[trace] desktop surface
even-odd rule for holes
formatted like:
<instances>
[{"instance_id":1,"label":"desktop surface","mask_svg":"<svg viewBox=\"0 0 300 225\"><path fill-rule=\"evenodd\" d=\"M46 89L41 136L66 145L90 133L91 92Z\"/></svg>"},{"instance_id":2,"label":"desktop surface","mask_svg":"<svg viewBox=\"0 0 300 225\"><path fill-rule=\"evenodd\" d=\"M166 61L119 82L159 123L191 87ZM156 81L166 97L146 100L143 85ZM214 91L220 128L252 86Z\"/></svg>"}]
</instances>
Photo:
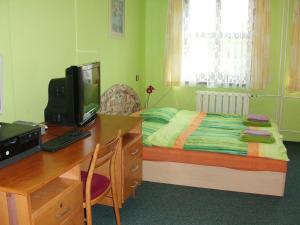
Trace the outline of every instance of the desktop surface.
<instances>
[{"instance_id":1,"label":"desktop surface","mask_svg":"<svg viewBox=\"0 0 300 225\"><path fill-rule=\"evenodd\" d=\"M84 129L91 131L91 136L90 136L54 153L45 152L41 151L31 156L13 164L0 170L0 192L8 192L23 195L34 192L50 181L63 174L92 156L94 148L97 143L104 144L110 141L116 136L119 129L122 129L122 135L128 132L134 126L141 122L141 118L133 117L98 115L96 121ZM42 139L45 142L65 133L73 129L72 127L63 127L50 125L48 130Z\"/></svg>"}]
</instances>

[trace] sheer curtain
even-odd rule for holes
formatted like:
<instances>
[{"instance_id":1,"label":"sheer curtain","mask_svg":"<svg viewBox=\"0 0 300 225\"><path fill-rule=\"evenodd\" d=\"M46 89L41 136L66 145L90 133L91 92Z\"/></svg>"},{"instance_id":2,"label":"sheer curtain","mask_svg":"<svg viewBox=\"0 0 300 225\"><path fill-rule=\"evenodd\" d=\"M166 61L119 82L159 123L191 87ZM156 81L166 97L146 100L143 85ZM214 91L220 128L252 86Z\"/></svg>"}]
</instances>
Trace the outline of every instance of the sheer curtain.
<instances>
[{"instance_id":1,"label":"sheer curtain","mask_svg":"<svg viewBox=\"0 0 300 225\"><path fill-rule=\"evenodd\" d=\"M300 91L300 0L295 0L294 14L293 21L292 35L291 44L291 53L290 72L290 76L288 90L291 91Z\"/></svg>"},{"instance_id":2,"label":"sheer curtain","mask_svg":"<svg viewBox=\"0 0 300 225\"><path fill-rule=\"evenodd\" d=\"M204 85L208 87L241 87L257 89L261 89L265 88L269 79L269 60L270 38L270 0L169 0L166 37L165 58L165 64L164 71L166 84L171 85Z\"/></svg>"},{"instance_id":3,"label":"sheer curtain","mask_svg":"<svg viewBox=\"0 0 300 225\"><path fill-rule=\"evenodd\" d=\"M166 33L165 46L165 65L164 70L165 80L165 84L169 86L176 86L180 85L181 70L182 60L182 49L183 37L182 39L183 33L182 34L183 26L183 0L169 0L168 7L168 13Z\"/></svg>"},{"instance_id":4,"label":"sheer curtain","mask_svg":"<svg viewBox=\"0 0 300 225\"><path fill-rule=\"evenodd\" d=\"M183 54L181 83L185 85L205 85L209 87L248 87L250 83L252 39L253 17L254 4L253 0L184 0L184 35Z\"/></svg>"},{"instance_id":5,"label":"sheer curtain","mask_svg":"<svg viewBox=\"0 0 300 225\"><path fill-rule=\"evenodd\" d=\"M252 53L251 76L251 89L262 89L266 88L269 80L269 73L270 51L271 21L270 16L271 18L270 5L270 0L255 0L255 13L254 20L253 43Z\"/></svg>"}]
</instances>

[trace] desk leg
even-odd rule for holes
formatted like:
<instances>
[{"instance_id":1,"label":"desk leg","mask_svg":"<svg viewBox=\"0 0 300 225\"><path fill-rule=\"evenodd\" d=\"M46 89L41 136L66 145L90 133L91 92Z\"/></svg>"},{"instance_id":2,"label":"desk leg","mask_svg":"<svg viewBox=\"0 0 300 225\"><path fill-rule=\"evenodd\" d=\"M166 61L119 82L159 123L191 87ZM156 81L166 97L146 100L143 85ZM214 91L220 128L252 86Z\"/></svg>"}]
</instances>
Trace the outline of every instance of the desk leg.
<instances>
[{"instance_id":1,"label":"desk leg","mask_svg":"<svg viewBox=\"0 0 300 225\"><path fill-rule=\"evenodd\" d=\"M8 206L6 193L4 192L0 192L0 211L1 225L3 224L4 225L8 225L10 224L9 221Z\"/></svg>"},{"instance_id":2,"label":"desk leg","mask_svg":"<svg viewBox=\"0 0 300 225\"><path fill-rule=\"evenodd\" d=\"M17 214L18 222L19 225L32 225L31 213L31 209L30 200L29 196L24 196L15 194L17 195L13 196L15 197L16 209Z\"/></svg>"}]
</instances>

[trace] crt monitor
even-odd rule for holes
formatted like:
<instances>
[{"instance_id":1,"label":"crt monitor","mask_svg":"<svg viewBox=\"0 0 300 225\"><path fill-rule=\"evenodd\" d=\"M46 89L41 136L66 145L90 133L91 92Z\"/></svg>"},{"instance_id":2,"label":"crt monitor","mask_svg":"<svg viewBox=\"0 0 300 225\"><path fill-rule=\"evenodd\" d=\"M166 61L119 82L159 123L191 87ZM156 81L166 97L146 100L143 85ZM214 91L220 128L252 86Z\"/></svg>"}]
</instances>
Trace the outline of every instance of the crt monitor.
<instances>
[{"instance_id":1,"label":"crt monitor","mask_svg":"<svg viewBox=\"0 0 300 225\"><path fill-rule=\"evenodd\" d=\"M97 112L100 106L100 63L98 62L79 65L71 66L66 69L66 74L65 78L52 79L49 84L48 93L49 97L47 106L45 110L45 121L49 123L78 126L83 126L95 118Z\"/></svg>"}]
</instances>

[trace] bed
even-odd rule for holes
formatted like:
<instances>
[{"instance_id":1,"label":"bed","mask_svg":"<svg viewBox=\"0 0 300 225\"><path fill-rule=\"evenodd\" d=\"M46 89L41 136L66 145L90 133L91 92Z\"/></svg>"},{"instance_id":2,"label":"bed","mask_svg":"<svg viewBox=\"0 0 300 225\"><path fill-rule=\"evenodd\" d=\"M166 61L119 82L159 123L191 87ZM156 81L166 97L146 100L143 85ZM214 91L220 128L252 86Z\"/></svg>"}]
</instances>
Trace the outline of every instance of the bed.
<instances>
[{"instance_id":1,"label":"bed","mask_svg":"<svg viewBox=\"0 0 300 225\"><path fill-rule=\"evenodd\" d=\"M147 181L188 186L259 194L277 196L283 196L284 193L288 159L285 147L282 142L282 138L278 131L276 124L273 123L271 128L261 128L263 129L270 129L275 139L275 144L240 143L239 138L235 140L237 133L228 121L234 120L233 124L238 127L237 129L245 129L241 123L242 118L238 116L230 115L208 114L199 112L173 109L175 113L171 113L164 115L160 114L154 118L146 118L143 124L143 180ZM231 138L232 142L229 147L222 139L222 132ZM207 130L206 124L213 125L213 132ZM126 105L133 105L138 101L136 97L134 98L135 103L126 103ZM132 116L140 116L142 113L138 112ZM203 136L202 145L197 144ZM131 97L124 97L122 98L130 101ZM221 151L214 151L214 148L221 149ZM115 111L113 114L123 114ZM218 141L217 147L213 144ZM212 118L218 122L212 122ZM129 95L133 96L131 90ZM217 129L222 126L221 131ZM125 114L128 115L128 109ZM134 111L138 111L137 107ZM162 117L165 121L161 121Z\"/></svg>"},{"instance_id":2,"label":"bed","mask_svg":"<svg viewBox=\"0 0 300 225\"><path fill-rule=\"evenodd\" d=\"M257 143L250 142L248 143L239 141L240 132L246 127L242 124L243 118L235 115L209 114L192 111L180 110L165 124L159 122L151 119L143 123L143 141L145 146L143 150L143 180L173 184L233 191L278 196L283 196L284 192L288 158L279 133L275 124L270 128L258 128L256 129L270 130L275 138L275 143L271 144Z\"/></svg>"}]
</instances>

